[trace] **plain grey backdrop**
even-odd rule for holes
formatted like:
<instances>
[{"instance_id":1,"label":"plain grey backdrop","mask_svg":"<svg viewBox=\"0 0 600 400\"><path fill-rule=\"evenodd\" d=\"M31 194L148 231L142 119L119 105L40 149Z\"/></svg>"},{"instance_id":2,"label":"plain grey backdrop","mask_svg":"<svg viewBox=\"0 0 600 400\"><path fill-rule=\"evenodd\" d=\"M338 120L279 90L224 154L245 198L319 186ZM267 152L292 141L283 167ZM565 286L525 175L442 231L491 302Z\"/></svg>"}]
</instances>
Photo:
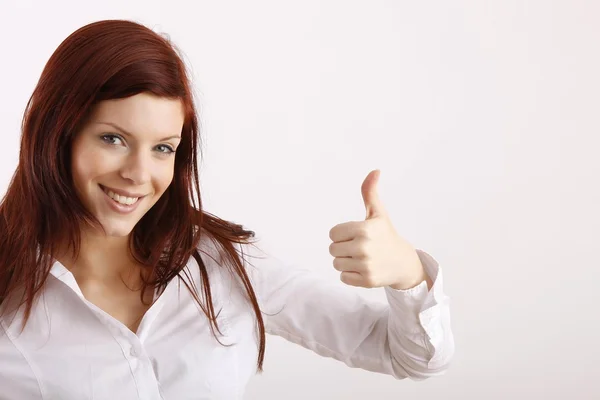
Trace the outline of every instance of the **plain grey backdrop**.
<instances>
[{"instance_id":1,"label":"plain grey backdrop","mask_svg":"<svg viewBox=\"0 0 600 400\"><path fill-rule=\"evenodd\" d=\"M270 250L284 260L319 271L325 279L339 279L328 251L328 230L338 223L365 218L360 186L370 169L381 168L379 191L401 236L433 255L444 268L446 290L451 299L456 355L447 375L418 383L354 369L269 336L264 374L250 381L247 399L600 399L599 291L600 191L600 77L600 3L596 1L439 0L431 1L378 0L230 1L54 1L0 0L0 133L4 150L0 162L0 189L3 194L17 164L22 112L46 61L62 40L82 25L104 18L133 19L170 36L186 55L198 95L205 154L201 170L202 195L208 211L246 226L269 240ZM369 299L384 300L382 290L355 289Z\"/></svg>"}]
</instances>

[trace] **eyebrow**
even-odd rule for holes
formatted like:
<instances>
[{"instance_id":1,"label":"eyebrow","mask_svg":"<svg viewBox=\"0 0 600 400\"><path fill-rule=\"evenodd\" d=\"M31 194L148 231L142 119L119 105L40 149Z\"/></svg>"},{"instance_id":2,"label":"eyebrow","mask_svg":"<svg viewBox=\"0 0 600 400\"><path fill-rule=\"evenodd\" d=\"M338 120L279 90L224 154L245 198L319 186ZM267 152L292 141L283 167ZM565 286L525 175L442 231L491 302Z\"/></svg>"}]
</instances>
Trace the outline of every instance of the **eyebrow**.
<instances>
[{"instance_id":1,"label":"eyebrow","mask_svg":"<svg viewBox=\"0 0 600 400\"><path fill-rule=\"evenodd\" d=\"M98 121L94 123L108 125L120 131L126 135L131 137L135 136L129 132L118 125L114 123ZM181 136L175 135L174 136L170 136L159 140L160 141L166 141L172 139L181 139Z\"/></svg>"}]
</instances>

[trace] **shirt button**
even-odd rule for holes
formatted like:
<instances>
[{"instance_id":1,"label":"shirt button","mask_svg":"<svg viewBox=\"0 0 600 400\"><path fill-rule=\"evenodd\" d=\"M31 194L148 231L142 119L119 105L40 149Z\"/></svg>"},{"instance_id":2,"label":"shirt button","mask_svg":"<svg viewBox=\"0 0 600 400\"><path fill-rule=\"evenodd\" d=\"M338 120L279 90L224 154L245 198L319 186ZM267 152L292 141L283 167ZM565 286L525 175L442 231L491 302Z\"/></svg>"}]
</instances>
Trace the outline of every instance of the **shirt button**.
<instances>
[{"instance_id":1,"label":"shirt button","mask_svg":"<svg viewBox=\"0 0 600 400\"><path fill-rule=\"evenodd\" d=\"M134 357L137 357L138 355L138 353L134 347L133 346L130 350L130 355Z\"/></svg>"}]
</instances>

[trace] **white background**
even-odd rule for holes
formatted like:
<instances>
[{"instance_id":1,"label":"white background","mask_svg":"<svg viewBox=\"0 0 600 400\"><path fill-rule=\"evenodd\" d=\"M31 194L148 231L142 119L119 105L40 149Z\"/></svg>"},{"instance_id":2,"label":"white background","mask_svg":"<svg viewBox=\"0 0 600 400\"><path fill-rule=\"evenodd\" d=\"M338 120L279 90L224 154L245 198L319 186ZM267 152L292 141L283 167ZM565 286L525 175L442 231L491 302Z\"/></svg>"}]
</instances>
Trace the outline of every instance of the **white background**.
<instances>
[{"instance_id":1,"label":"white background","mask_svg":"<svg viewBox=\"0 0 600 400\"><path fill-rule=\"evenodd\" d=\"M250 381L247 399L600 399L599 259L600 225L600 117L600 3L593 1L443 1L366 0L240 1L14 1L0 0L0 131L3 155L0 159L0 189L3 194L17 164L22 112L48 58L64 38L81 26L103 18L133 19L169 36L186 55L198 94L205 154L201 169L202 195L208 211L252 229L270 242L276 255L292 263L322 272L324 279L338 279L328 252L328 230L338 223L365 218L360 185L371 169L382 169L379 191L401 236L433 255L444 268L446 290L451 299L456 355L447 375L418 383L354 369L270 336L264 374ZM356 289L367 297L384 299L381 290Z\"/></svg>"}]
</instances>

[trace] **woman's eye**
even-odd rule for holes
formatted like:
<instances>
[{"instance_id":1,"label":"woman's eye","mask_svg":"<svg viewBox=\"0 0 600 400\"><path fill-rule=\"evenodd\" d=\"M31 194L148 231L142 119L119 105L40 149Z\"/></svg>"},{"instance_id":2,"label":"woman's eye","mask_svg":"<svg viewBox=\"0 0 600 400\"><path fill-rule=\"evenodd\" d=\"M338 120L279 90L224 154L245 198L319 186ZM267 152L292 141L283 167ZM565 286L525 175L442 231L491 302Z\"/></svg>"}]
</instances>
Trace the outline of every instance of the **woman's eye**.
<instances>
[{"instance_id":1,"label":"woman's eye","mask_svg":"<svg viewBox=\"0 0 600 400\"><path fill-rule=\"evenodd\" d=\"M102 135L101 138L103 141L109 144L115 144L117 143L110 142L111 137L113 139L122 140L119 136L112 134L105 134L107 135ZM108 137L108 141L107 139Z\"/></svg>"},{"instance_id":2,"label":"woman's eye","mask_svg":"<svg viewBox=\"0 0 600 400\"><path fill-rule=\"evenodd\" d=\"M171 146L165 145L160 145L157 147L162 147L167 150L163 151L159 151L159 152L167 154L174 153L175 151Z\"/></svg>"}]
</instances>

